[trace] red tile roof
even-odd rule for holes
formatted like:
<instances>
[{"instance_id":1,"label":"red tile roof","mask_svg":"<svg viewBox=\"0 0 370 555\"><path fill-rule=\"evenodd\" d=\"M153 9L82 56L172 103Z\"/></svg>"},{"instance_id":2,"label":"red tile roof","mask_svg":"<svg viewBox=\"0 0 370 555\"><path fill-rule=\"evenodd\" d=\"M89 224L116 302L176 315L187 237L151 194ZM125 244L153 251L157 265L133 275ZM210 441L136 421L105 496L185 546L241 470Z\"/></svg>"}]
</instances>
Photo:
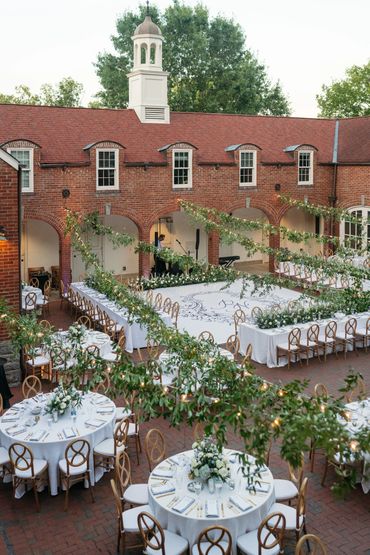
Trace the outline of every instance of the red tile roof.
<instances>
[{"instance_id":1,"label":"red tile roof","mask_svg":"<svg viewBox=\"0 0 370 555\"><path fill-rule=\"evenodd\" d=\"M119 110L13 105L0 105L0 144L11 140L28 139L42 146L41 161L45 163L67 162L75 163L88 161L88 153L82 149L88 144L103 140L111 140L124 145L126 162L165 162L165 154L157 152L160 147L177 142L187 142L197 146L199 162L232 162L232 154L225 152L225 148L233 144L252 143L261 147L261 161L266 162L292 162L292 155L283 151L287 146L297 144L310 144L318 148L318 162L332 162L335 120L302 118L171 112L171 124L141 124L133 110ZM359 118L341 121L339 135L339 161L370 162L370 118Z\"/></svg>"}]
</instances>

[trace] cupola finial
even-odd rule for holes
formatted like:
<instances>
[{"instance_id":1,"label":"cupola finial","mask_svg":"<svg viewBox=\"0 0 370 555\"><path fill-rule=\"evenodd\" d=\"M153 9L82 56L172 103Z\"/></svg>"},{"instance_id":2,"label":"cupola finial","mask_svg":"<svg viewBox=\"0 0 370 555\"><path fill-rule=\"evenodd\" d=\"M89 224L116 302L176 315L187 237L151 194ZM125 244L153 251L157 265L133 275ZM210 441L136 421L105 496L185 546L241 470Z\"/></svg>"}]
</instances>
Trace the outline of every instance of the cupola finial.
<instances>
[{"instance_id":1,"label":"cupola finial","mask_svg":"<svg viewBox=\"0 0 370 555\"><path fill-rule=\"evenodd\" d=\"M149 0L147 0L146 3L147 7L146 11L147 15L150 15Z\"/></svg>"}]
</instances>

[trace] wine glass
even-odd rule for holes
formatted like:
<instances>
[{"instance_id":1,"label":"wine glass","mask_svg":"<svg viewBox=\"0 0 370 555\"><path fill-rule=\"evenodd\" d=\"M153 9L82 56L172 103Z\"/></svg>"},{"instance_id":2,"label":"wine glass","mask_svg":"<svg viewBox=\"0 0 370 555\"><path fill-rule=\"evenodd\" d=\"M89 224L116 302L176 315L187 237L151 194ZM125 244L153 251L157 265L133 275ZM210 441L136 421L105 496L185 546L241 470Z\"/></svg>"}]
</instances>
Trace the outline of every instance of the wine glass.
<instances>
[{"instance_id":1,"label":"wine glass","mask_svg":"<svg viewBox=\"0 0 370 555\"><path fill-rule=\"evenodd\" d=\"M221 492L223 485L221 480L216 480L215 484L216 494L217 498L220 499Z\"/></svg>"},{"instance_id":2,"label":"wine glass","mask_svg":"<svg viewBox=\"0 0 370 555\"><path fill-rule=\"evenodd\" d=\"M202 489L202 485L200 481L201 480L195 480L194 483L194 491L196 494L198 498L200 494Z\"/></svg>"}]
</instances>

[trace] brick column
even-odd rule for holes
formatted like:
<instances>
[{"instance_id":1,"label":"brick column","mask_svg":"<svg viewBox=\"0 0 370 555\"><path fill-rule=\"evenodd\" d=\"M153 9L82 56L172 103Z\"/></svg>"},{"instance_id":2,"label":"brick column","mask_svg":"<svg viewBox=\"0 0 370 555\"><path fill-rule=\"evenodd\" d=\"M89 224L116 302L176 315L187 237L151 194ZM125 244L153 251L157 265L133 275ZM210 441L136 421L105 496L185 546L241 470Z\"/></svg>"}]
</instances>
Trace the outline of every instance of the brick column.
<instances>
[{"instance_id":1,"label":"brick column","mask_svg":"<svg viewBox=\"0 0 370 555\"><path fill-rule=\"evenodd\" d=\"M218 265L219 265L219 243L220 245L219 235L215 232L211 231L208 235L208 260L209 264Z\"/></svg>"},{"instance_id":2,"label":"brick column","mask_svg":"<svg viewBox=\"0 0 370 555\"><path fill-rule=\"evenodd\" d=\"M139 276L148 277L150 276L151 266L151 255L148 253L139 252ZM139 240L150 244L150 229L146 228L139 228Z\"/></svg>"},{"instance_id":3,"label":"brick column","mask_svg":"<svg viewBox=\"0 0 370 555\"><path fill-rule=\"evenodd\" d=\"M280 247L280 235L270 235L269 238L269 247L275 249ZM269 257L269 270L270 272L274 272L274 258L271 254Z\"/></svg>"},{"instance_id":4,"label":"brick column","mask_svg":"<svg viewBox=\"0 0 370 555\"><path fill-rule=\"evenodd\" d=\"M71 239L69 236L65 237L63 236L60 240L59 252L60 268L60 278L65 284L69 284L71 281Z\"/></svg>"}]
</instances>

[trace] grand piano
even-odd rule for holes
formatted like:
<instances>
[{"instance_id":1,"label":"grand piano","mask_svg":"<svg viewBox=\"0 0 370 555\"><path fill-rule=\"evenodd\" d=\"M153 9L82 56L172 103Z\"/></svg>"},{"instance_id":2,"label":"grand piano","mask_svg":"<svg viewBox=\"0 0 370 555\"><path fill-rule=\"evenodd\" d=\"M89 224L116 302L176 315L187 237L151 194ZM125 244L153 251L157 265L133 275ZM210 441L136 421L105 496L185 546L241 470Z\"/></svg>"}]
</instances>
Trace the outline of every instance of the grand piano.
<instances>
[{"instance_id":1,"label":"grand piano","mask_svg":"<svg viewBox=\"0 0 370 555\"><path fill-rule=\"evenodd\" d=\"M227 268L231 267L234 262L238 260L240 260L240 256L234 255L232 256L227 256L219 257L219 265L224 267Z\"/></svg>"}]
</instances>

